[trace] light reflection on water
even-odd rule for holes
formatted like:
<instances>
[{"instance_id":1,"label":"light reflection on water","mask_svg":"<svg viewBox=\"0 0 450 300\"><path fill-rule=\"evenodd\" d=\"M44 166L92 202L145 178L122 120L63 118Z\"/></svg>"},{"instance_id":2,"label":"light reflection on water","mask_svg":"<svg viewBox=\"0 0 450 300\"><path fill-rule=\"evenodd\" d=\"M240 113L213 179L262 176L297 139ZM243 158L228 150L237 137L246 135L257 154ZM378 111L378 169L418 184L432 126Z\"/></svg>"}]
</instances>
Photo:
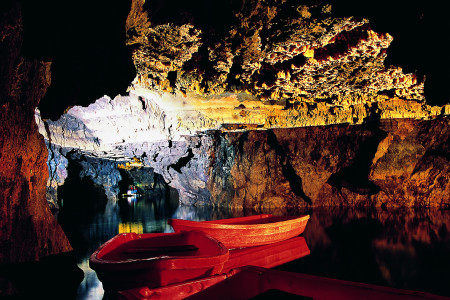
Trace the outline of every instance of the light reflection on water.
<instances>
[{"instance_id":1,"label":"light reflection on water","mask_svg":"<svg viewBox=\"0 0 450 300\"><path fill-rule=\"evenodd\" d=\"M450 296L450 290L447 286L450 276L447 272L450 268L450 211L402 209L391 211L378 209L322 208L309 211L311 218L303 235L312 253L308 256L281 266L278 269L348 280L422 291ZM190 207L169 205L151 198L144 197L135 202L121 201L117 202L109 201L103 210L88 218L62 217L62 224L77 254L79 267L84 271L85 277L78 290L78 299L102 299L104 292L95 272L89 268L89 256L102 244L120 232L134 231L143 233L162 232L173 232L172 228L167 223L167 218L177 218L191 220L212 220L260 213L289 214L302 214L306 211L273 210L275 211L219 210L208 207Z\"/></svg>"}]
</instances>

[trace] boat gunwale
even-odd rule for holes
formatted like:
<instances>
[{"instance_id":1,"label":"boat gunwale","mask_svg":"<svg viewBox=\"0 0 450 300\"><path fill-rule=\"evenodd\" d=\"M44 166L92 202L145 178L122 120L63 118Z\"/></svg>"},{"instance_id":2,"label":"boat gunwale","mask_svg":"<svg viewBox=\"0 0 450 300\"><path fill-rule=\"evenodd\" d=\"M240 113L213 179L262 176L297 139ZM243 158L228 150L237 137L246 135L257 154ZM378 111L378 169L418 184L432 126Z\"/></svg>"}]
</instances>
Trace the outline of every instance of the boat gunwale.
<instances>
[{"instance_id":1,"label":"boat gunwale","mask_svg":"<svg viewBox=\"0 0 450 300\"><path fill-rule=\"evenodd\" d=\"M280 227L287 226L292 224L304 222L309 220L310 216L305 214L304 216L294 217L286 220L270 222L265 223L249 224L216 223L213 221L196 221L177 219L169 219L168 222L172 227L177 225L190 227L195 228L220 229L248 230L252 230L269 229L275 227ZM260 219L277 218L281 218L283 217L272 216L263 218ZM172 223L175 222L175 224Z\"/></svg>"},{"instance_id":2,"label":"boat gunwale","mask_svg":"<svg viewBox=\"0 0 450 300\"><path fill-rule=\"evenodd\" d=\"M225 224L223 225L229 224L233 224L237 221L235 220L239 220L239 222L245 221L258 220L269 219L267 218L275 217L271 214L258 214L260 215L255 215L242 217L230 218L214 220L204 221L198 221L201 222L206 223ZM196 221L191 221L194 222L198 222Z\"/></svg>"},{"instance_id":3,"label":"boat gunwale","mask_svg":"<svg viewBox=\"0 0 450 300\"><path fill-rule=\"evenodd\" d=\"M91 256L89 260L89 263L92 269L113 270L119 266L123 268L136 269L142 269L151 267L157 269L182 269L193 262L201 268L206 266L211 266L223 263L228 260L229 255L229 251L221 242L202 232L194 230L190 232L168 233L149 233L145 234L129 233L125 233L119 234L109 240L99 247ZM135 241L141 239L144 235L163 236L168 234L173 235L187 234L195 234L206 240L210 241L212 245L217 245L220 254L214 255L190 256L160 255L147 258L125 259L106 259L97 257L101 251L110 246L115 240L129 236L133 237L124 243ZM119 244L112 249L115 249L124 244Z\"/></svg>"}]
</instances>

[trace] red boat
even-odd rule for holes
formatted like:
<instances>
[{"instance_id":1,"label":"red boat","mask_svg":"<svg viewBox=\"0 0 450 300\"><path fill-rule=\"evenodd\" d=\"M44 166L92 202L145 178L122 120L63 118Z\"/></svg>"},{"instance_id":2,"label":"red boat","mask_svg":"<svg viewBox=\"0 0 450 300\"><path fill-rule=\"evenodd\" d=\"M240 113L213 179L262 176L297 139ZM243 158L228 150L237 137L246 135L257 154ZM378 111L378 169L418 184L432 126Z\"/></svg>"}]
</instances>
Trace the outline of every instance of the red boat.
<instances>
[{"instance_id":1,"label":"red boat","mask_svg":"<svg viewBox=\"0 0 450 300\"><path fill-rule=\"evenodd\" d=\"M156 287L214 275L220 273L229 256L229 251L219 242L201 232L191 231L192 232L143 234L129 233L120 234L111 239L96 250L90 257L90 267L95 270L106 291L113 291L143 286Z\"/></svg>"},{"instance_id":2,"label":"red boat","mask_svg":"<svg viewBox=\"0 0 450 300\"><path fill-rule=\"evenodd\" d=\"M253 266L236 269L227 274L213 276L204 279L191 281L158 289L150 289L146 287L118 292L119 299L135 300L168 299L176 300L187 298L191 300L206 300L213 299L217 300L240 299L303 299L326 300L330 299L337 300L381 300L449 300L450 298L423 292L406 290L368 284L347 281L263 268Z\"/></svg>"},{"instance_id":3,"label":"red boat","mask_svg":"<svg viewBox=\"0 0 450 300\"><path fill-rule=\"evenodd\" d=\"M263 214L246 217L225 219L212 221L201 221L201 222L176 219L169 219L168 222L173 228L175 232L194 230L200 230L220 241L229 249L235 248L256 246L279 242L300 235L304 230L309 219L309 215L299 217L285 216L274 216L270 214Z\"/></svg>"}]
</instances>

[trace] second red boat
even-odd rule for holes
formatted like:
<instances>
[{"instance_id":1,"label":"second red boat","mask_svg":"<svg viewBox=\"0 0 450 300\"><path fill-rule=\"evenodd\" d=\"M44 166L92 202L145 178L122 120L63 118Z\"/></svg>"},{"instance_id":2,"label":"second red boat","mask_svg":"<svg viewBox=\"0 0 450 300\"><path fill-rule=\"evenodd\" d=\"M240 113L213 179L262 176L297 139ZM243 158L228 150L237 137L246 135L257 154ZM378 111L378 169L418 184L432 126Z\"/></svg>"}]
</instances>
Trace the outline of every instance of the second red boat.
<instances>
[{"instance_id":1,"label":"second red boat","mask_svg":"<svg viewBox=\"0 0 450 300\"><path fill-rule=\"evenodd\" d=\"M209 221L192 221L177 219L169 219L168 222L173 228L175 232L195 230L199 230L209 235L223 243L229 249L256 246L274 243L285 240L300 235L304 231L310 215L300 216L274 216L270 214L262 214L253 216Z\"/></svg>"},{"instance_id":2,"label":"second red boat","mask_svg":"<svg viewBox=\"0 0 450 300\"><path fill-rule=\"evenodd\" d=\"M179 233L158 233L140 234L132 233L120 234L111 239L96 250L90 257L90 267L95 270L99 279L103 284L104 289L110 292L115 290L126 289L142 286L157 287L218 274L222 271L223 266L229 257L229 251L219 242L198 231Z\"/></svg>"}]
</instances>

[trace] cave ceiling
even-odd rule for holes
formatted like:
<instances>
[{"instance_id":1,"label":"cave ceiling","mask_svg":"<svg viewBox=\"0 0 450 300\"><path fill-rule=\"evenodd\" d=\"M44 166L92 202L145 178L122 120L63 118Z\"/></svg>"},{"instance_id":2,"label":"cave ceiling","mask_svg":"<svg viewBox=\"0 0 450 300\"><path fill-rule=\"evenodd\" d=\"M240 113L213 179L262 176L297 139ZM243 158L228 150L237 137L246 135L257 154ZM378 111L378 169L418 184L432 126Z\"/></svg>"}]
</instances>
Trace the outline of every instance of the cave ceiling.
<instances>
[{"instance_id":1,"label":"cave ceiling","mask_svg":"<svg viewBox=\"0 0 450 300\"><path fill-rule=\"evenodd\" d=\"M24 17L25 27L25 47L30 55L52 60L52 84L39 106L43 119L56 119L69 108L75 105L86 106L105 95L112 97L129 93L141 94L150 91L171 95L179 102L188 103L189 109L219 109L223 106L235 110L236 122L251 122L247 115L256 109L271 111L272 116L282 111L314 108L325 105L322 114L331 114L337 109L353 109L357 106L394 100L403 110L430 105L442 105L449 102L445 85L445 72L449 64L441 55L440 37L445 31L445 12L428 3L412 3L405 1L375 1L363 3L359 1L307 1L282 0L253 1L223 1L135 0L116 3L108 1L81 1L65 7L55 1L46 1L42 4L25 2Z\"/></svg>"}]
</instances>

